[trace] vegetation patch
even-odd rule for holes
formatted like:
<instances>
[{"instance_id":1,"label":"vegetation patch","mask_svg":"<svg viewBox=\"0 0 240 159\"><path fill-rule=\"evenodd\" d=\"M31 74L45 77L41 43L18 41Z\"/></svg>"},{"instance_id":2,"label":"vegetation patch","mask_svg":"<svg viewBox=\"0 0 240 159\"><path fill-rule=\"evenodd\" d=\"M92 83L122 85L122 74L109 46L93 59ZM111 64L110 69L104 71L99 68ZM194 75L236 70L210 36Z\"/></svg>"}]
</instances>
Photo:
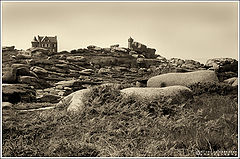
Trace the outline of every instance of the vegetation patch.
<instances>
[{"instance_id":1,"label":"vegetation patch","mask_svg":"<svg viewBox=\"0 0 240 159\"><path fill-rule=\"evenodd\" d=\"M3 124L2 128L3 140L3 148L2 152L4 157L35 157L39 156L44 157L107 157L167 157L171 156L175 157L184 156L192 157L203 156L196 152L208 151L213 152L218 151L238 151L237 135L238 131L238 123L237 112L238 106L237 101L232 100L233 95L228 95L208 94L204 93L182 104L171 104L166 101L158 100L138 100L133 97L125 97L121 96L119 87L111 85L106 85L93 88L85 100L86 106L81 113L70 113L63 109L56 109L44 111L28 112L20 112L14 109L7 110L3 110ZM212 152L209 156L214 156Z\"/></svg>"},{"instance_id":2,"label":"vegetation patch","mask_svg":"<svg viewBox=\"0 0 240 159\"><path fill-rule=\"evenodd\" d=\"M228 95L233 95L237 96L238 94L238 86L232 86L228 84L224 83L211 82L208 82L204 83L198 83L190 85L187 86L193 91L194 95L200 95L205 93L206 94L211 94Z\"/></svg>"}]
</instances>

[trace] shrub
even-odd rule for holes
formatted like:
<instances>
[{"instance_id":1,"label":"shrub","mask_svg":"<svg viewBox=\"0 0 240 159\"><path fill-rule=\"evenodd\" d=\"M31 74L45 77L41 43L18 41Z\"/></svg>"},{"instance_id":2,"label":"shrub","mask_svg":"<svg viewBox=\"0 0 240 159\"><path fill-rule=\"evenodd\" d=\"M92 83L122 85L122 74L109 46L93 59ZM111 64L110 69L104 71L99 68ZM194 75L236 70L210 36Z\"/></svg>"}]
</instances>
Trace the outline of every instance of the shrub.
<instances>
[{"instance_id":1,"label":"shrub","mask_svg":"<svg viewBox=\"0 0 240 159\"><path fill-rule=\"evenodd\" d=\"M207 83L197 83L192 85L188 85L188 89L189 88L193 91L194 95L200 95L205 93L208 94L215 94L224 95L233 94L237 95L238 89L238 87L236 86L232 86L228 84L222 83L209 82Z\"/></svg>"}]
</instances>

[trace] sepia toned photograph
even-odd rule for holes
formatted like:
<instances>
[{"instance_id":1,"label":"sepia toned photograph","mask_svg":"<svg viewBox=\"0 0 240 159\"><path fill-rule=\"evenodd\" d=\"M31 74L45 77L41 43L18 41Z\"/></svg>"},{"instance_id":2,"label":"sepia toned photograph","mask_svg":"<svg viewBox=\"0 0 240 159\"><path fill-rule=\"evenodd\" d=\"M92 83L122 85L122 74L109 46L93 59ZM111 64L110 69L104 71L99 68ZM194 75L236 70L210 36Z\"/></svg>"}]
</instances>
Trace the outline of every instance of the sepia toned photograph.
<instances>
[{"instance_id":1,"label":"sepia toned photograph","mask_svg":"<svg viewBox=\"0 0 240 159\"><path fill-rule=\"evenodd\" d=\"M136 1L69 1L1 1L1 108L1 158L18 157L59 157L63 158L72 157L80 158L91 157L155 157L159 158L180 157L186 157L239 158L238 74L239 41L239 1L233 1Z\"/></svg>"}]
</instances>

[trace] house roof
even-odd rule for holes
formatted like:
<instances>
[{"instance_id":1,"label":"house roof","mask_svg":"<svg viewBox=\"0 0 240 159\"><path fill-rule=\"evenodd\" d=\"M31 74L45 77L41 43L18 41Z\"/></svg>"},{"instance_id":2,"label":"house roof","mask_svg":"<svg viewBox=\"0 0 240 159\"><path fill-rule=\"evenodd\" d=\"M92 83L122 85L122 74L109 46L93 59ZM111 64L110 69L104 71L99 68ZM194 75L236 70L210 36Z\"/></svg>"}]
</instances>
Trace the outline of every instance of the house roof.
<instances>
[{"instance_id":1,"label":"house roof","mask_svg":"<svg viewBox=\"0 0 240 159\"><path fill-rule=\"evenodd\" d=\"M57 36L53 37L47 36L37 36L39 37L35 39L35 37L33 41L41 42L45 39L47 38L50 42L58 43L57 42Z\"/></svg>"},{"instance_id":2,"label":"house roof","mask_svg":"<svg viewBox=\"0 0 240 159\"><path fill-rule=\"evenodd\" d=\"M44 37L42 36L38 36L38 42L41 42Z\"/></svg>"},{"instance_id":3,"label":"house roof","mask_svg":"<svg viewBox=\"0 0 240 159\"><path fill-rule=\"evenodd\" d=\"M51 41L49 42L57 42L57 37L56 36L54 37L49 37L47 38Z\"/></svg>"},{"instance_id":4,"label":"house roof","mask_svg":"<svg viewBox=\"0 0 240 159\"><path fill-rule=\"evenodd\" d=\"M37 42L36 36L34 36L33 41L33 42Z\"/></svg>"}]
</instances>

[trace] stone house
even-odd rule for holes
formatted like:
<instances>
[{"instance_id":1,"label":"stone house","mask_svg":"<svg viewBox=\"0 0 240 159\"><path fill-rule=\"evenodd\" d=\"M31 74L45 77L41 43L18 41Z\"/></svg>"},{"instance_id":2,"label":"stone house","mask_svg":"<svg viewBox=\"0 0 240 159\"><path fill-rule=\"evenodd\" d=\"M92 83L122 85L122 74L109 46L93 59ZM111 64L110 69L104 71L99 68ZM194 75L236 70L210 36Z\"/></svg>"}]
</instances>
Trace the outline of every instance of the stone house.
<instances>
[{"instance_id":1,"label":"stone house","mask_svg":"<svg viewBox=\"0 0 240 159\"><path fill-rule=\"evenodd\" d=\"M53 37L47 36L34 36L34 38L32 42L30 43L32 43L32 47L39 47L47 49L51 52L57 52L57 36Z\"/></svg>"}]
</instances>

